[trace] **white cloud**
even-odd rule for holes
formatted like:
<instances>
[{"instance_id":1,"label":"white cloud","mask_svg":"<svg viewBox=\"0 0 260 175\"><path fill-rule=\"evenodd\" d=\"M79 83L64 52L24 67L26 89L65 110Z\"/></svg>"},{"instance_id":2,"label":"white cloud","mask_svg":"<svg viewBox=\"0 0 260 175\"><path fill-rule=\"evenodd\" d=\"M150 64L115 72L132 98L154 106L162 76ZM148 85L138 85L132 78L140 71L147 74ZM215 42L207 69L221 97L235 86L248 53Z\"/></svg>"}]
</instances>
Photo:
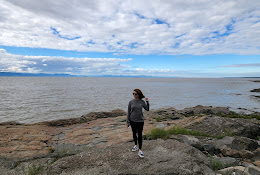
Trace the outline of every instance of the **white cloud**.
<instances>
[{"instance_id":1,"label":"white cloud","mask_svg":"<svg viewBox=\"0 0 260 175\"><path fill-rule=\"evenodd\" d=\"M6 1L2 0L0 8L0 45L24 47L43 48L84 51L105 52L114 52L118 54L170 54L174 55L191 54L199 55L210 54L260 54L260 1L256 0L249 1L245 0L221 0L217 1L205 0L194 1L184 0L167 1L151 0L131 0L121 1L117 0L75 1L62 0L58 1L46 0L42 1L26 0L12 0Z\"/></svg>"},{"instance_id":2,"label":"white cloud","mask_svg":"<svg viewBox=\"0 0 260 175\"><path fill-rule=\"evenodd\" d=\"M127 59L113 58L82 58L70 57L44 56L27 56L10 54L3 49L0 49L0 72L7 72L30 73L34 73L65 74L81 75L92 76L113 75L136 76L144 75L147 76L163 76L170 77L183 72L170 69L148 69L138 68L134 69L130 66L123 63L127 63L132 61L131 57Z\"/></svg>"},{"instance_id":3,"label":"white cloud","mask_svg":"<svg viewBox=\"0 0 260 175\"><path fill-rule=\"evenodd\" d=\"M41 72L42 73L66 73L70 72L70 74L81 75L105 75L109 73L115 74L119 72L128 67L129 66L122 64L133 60L130 58L126 59L112 58L77 58L73 57L67 58L68 57L36 56L30 56L16 55L8 53L3 49L0 49L0 72L6 72L4 71L10 72L37 73Z\"/></svg>"},{"instance_id":4,"label":"white cloud","mask_svg":"<svg viewBox=\"0 0 260 175\"><path fill-rule=\"evenodd\" d=\"M260 63L254 63L252 64L240 64L226 65L220 67L260 67Z\"/></svg>"},{"instance_id":5,"label":"white cloud","mask_svg":"<svg viewBox=\"0 0 260 175\"><path fill-rule=\"evenodd\" d=\"M259 75L260 71L253 71L251 67L259 67L260 65L259 63L251 64L239 64L220 66L221 70L217 69L205 70L188 70L160 69L142 68L141 64L140 67L136 68L129 66L132 60L131 58L126 59L114 58L82 58L70 57L44 56L27 56L10 54L3 49L0 49L0 72L34 73L65 74L92 76L114 75L135 76L144 76L167 77L214 77L251 76L255 76ZM243 71L240 70L233 72L228 69L233 69L237 67L245 67Z\"/></svg>"}]
</instances>

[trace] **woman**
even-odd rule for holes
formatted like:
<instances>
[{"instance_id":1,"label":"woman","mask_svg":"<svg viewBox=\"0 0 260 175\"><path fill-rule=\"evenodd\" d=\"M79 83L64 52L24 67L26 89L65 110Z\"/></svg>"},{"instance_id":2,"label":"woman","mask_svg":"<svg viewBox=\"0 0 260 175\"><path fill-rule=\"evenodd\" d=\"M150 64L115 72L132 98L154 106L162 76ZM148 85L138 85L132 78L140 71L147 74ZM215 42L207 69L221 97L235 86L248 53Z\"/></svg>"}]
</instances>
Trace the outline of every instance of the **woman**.
<instances>
[{"instance_id":1,"label":"woman","mask_svg":"<svg viewBox=\"0 0 260 175\"><path fill-rule=\"evenodd\" d=\"M149 102L147 97L146 99L145 96L143 94L140 89L135 89L133 92L134 99L129 102L128 108L127 121L126 126L128 127L131 125L133 136L133 137L135 144L133 148L132 147L132 151L136 151L138 150L137 145L137 139L138 141L139 149L138 153L139 157L143 158L144 156L142 150L142 134L144 123L144 118L143 114L142 109L143 108L148 111L149 111ZM142 99L145 98L145 100L144 102ZM138 134L138 138L137 136Z\"/></svg>"}]
</instances>

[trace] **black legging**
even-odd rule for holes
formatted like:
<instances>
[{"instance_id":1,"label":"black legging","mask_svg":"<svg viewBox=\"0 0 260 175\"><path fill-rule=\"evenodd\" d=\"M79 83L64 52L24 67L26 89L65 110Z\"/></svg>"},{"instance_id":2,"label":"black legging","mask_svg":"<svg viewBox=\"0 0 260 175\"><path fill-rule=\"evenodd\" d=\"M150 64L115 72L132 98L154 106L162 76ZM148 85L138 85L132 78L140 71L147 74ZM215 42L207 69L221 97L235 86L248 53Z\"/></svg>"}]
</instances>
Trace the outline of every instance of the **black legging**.
<instances>
[{"instance_id":1,"label":"black legging","mask_svg":"<svg viewBox=\"0 0 260 175\"><path fill-rule=\"evenodd\" d=\"M145 122L134 122L130 121L130 124L132 129L133 137L135 144L136 146L137 144L137 140L138 138L139 149L143 148L142 147L142 134L144 123ZM138 137L137 139L137 135L138 133Z\"/></svg>"}]
</instances>

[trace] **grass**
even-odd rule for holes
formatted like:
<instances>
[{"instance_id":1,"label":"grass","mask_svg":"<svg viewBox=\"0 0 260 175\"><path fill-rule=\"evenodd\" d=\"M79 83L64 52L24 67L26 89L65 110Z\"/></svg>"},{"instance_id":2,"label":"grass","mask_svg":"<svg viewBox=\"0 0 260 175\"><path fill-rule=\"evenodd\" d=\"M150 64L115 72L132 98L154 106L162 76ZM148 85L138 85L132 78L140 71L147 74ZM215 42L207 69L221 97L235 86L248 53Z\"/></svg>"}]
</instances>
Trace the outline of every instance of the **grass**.
<instances>
[{"instance_id":1,"label":"grass","mask_svg":"<svg viewBox=\"0 0 260 175\"><path fill-rule=\"evenodd\" d=\"M153 116L152 118L156 120L156 122L159 122L168 120L168 118L172 117L168 115L166 116Z\"/></svg>"},{"instance_id":2,"label":"grass","mask_svg":"<svg viewBox=\"0 0 260 175\"><path fill-rule=\"evenodd\" d=\"M232 133L231 129L225 129L224 134L219 135L217 136L213 136L206 133L204 133L197 131L192 130L180 127L174 127L167 130L159 128L155 128L151 130L151 132L145 134L148 139L152 139L154 140L159 138L164 139L169 139L170 137L170 135L179 135L177 134L184 135L201 136L214 138L219 139L221 139L225 137L226 136L234 136L233 131Z\"/></svg>"},{"instance_id":3,"label":"grass","mask_svg":"<svg viewBox=\"0 0 260 175\"><path fill-rule=\"evenodd\" d=\"M163 119L158 117L154 119L157 121L155 122L159 122L163 121Z\"/></svg>"},{"instance_id":4,"label":"grass","mask_svg":"<svg viewBox=\"0 0 260 175\"><path fill-rule=\"evenodd\" d=\"M28 164L28 169L27 167L26 171L24 167L22 167L22 172L23 170L24 175L35 175L42 174L40 173L44 170L44 166L40 164L36 165L37 164L32 164L29 166ZM70 150L68 150L64 148L59 150L58 149L57 154L52 161L47 163L47 166L45 166L45 170L47 170L48 172L48 170L52 164L56 161L61 158L69 155L68 152ZM49 150L51 153L55 152L55 148L51 147L50 146Z\"/></svg>"},{"instance_id":5,"label":"grass","mask_svg":"<svg viewBox=\"0 0 260 175\"><path fill-rule=\"evenodd\" d=\"M188 118L189 117L194 116L194 113L187 113L189 114L184 114L184 116Z\"/></svg>"},{"instance_id":6,"label":"grass","mask_svg":"<svg viewBox=\"0 0 260 175\"><path fill-rule=\"evenodd\" d=\"M225 166L220 160L214 159L212 156L210 159L210 168L214 170L215 171L225 168Z\"/></svg>"},{"instance_id":7,"label":"grass","mask_svg":"<svg viewBox=\"0 0 260 175\"><path fill-rule=\"evenodd\" d=\"M152 139L162 138L163 139L168 139L169 137L169 133L164 129L158 128L154 128L150 133L148 137Z\"/></svg>"},{"instance_id":8,"label":"grass","mask_svg":"<svg viewBox=\"0 0 260 175\"><path fill-rule=\"evenodd\" d=\"M25 171L24 167L23 169L23 173L26 175L36 175L43 171L44 168L43 165L38 165L32 164L30 167L29 165L27 171Z\"/></svg>"},{"instance_id":9,"label":"grass","mask_svg":"<svg viewBox=\"0 0 260 175\"><path fill-rule=\"evenodd\" d=\"M235 135L231 129L230 128L226 128L223 132L225 133L217 136L215 136L215 138L219 139L223 139L226 135L227 136L233 137Z\"/></svg>"},{"instance_id":10,"label":"grass","mask_svg":"<svg viewBox=\"0 0 260 175\"><path fill-rule=\"evenodd\" d=\"M51 153L55 152L55 148L51 147L50 148L49 146L48 151Z\"/></svg>"},{"instance_id":11,"label":"grass","mask_svg":"<svg viewBox=\"0 0 260 175\"><path fill-rule=\"evenodd\" d=\"M152 139L157 139L159 138L166 139L170 138L170 135L179 135L177 134L187 135L200 136L211 137L211 136L205 133L202 133L198 131L189 130L181 127L174 127L168 130L163 129L159 128L155 128L151 130L151 132L146 134L147 138Z\"/></svg>"},{"instance_id":12,"label":"grass","mask_svg":"<svg viewBox=\"0 0 260 175\"><path fill-rule=\"evenodd\" d=\"M181 127L174 127L170 129L167 131L169 134L177 135L178 134L186 135L201 136L209 137L211 135L205 134L207 133L202 133L198 131L189 130Z\"/></svg>"},{"instance_id":13,"label":"grass","mask_svg":"<svg viewBox=\"0 0 260 175\"><path fill-rule=\"evenodd\" d=\"M61 149L60 149L57 154L55 158L57 160L63 157L66 157L68 154L68 150L65 148Z\"/></svg>"},{"instance_id":14,"label":"grass","mask_svg":"<svg viewBox=\"0 0 260 175\"><path fill-rule=\"evenodd\" d=\"M217 115L221 117L234 118L239 118L250 119L257 118L255 119L260 120L260 116L257 112L250 114L243 114L243 115L236 113L232 111L230 114L228 114L218 113Z\"/></svg>"}]
</instances>

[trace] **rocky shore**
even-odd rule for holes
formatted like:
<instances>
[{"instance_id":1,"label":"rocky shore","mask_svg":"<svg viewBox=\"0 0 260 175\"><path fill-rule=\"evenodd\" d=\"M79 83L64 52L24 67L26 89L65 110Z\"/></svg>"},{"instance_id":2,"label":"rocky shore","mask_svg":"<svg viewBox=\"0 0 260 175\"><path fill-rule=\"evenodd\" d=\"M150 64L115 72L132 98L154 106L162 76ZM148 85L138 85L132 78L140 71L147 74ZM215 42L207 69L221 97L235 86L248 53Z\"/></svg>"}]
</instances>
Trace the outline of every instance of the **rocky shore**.
<instances>
[{"instance_id":1,"label":"rocky shore","mask_svg":"<svg viewBox=\"0 0 260 175\"><path fill-rule=\"evenodd\" d=\"M260 100L260 95L251 95L252 97L258 100ZM260 88L256 89L254 89L249 92L255 92L259 93L260 92ZM259 83L260 83L260 80L255 80L252 82Z\"/></svg>"},{"instance_id":2,"label":"rocky shore","mask_svg":"<svg viewBox=\"0 0 260 175\"><path fill-rule=\"evenodd\" d=\"M131 129L125 126L126 113L121 110L116 110L109 112L94 112L77 118L43 122L35 124L21 124L14 122L10 122L0 123L0 174L6 175L27 174L48 174L52 175L59 174L159 174L178 174L189 175L200 174L207 175L220 174L224 175L231 174L240 174L255 175L260 174L260 113L255 113L251 114L235 113L225 107L199 106L179 110L172 108L153 110L145 113L144 139L143 148L145 159L140 159L136 153L130 152L133 145ZM168 138L161 138L155 139L149 136L156 131L167 131L173 128L183 128L189 132L175 134L171 133Z\"/></svg>"}]
</instances>

